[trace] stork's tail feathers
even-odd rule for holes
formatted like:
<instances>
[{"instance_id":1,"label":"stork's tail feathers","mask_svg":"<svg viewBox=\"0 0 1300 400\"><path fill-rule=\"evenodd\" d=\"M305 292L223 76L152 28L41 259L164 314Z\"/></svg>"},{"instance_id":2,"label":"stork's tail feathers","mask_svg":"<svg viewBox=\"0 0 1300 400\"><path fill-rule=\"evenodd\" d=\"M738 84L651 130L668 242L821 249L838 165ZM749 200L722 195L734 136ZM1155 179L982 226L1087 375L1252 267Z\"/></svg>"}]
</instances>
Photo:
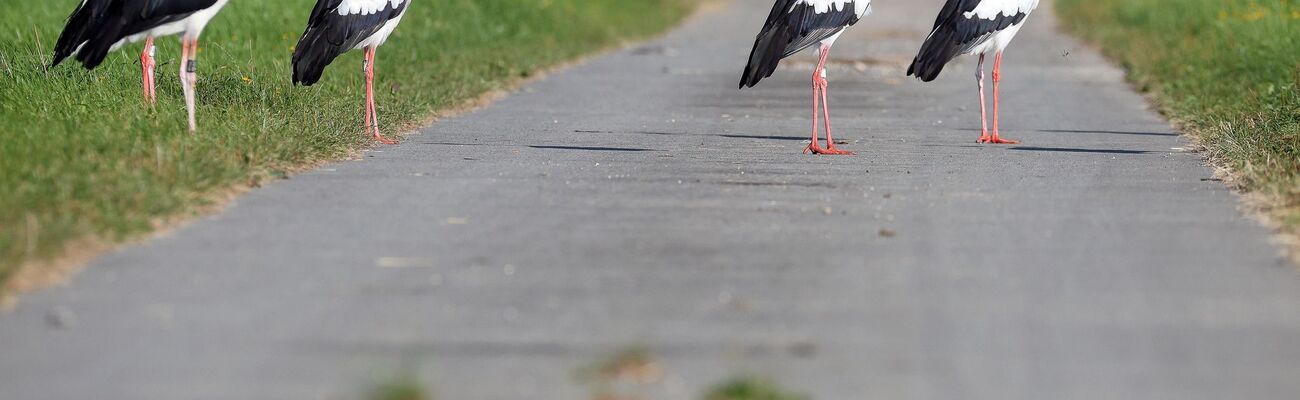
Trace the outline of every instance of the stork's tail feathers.
<instances>
[{"instance_id":1,"label":"stork's tail feathers","mask_svg":"<svg viewBox=\"0 0 1300 400\"><path fill-rule=\"evenodd\" d=\"M325 68L343 52L341 48L325 39L322 30L308 29L297 45L292 59L293 67L293 83L310 86L319 81Z\"/></svg>"},{"instance_id":2,"label":"stork's tail feathers","mask_svg":"<svg viewBox=\"0 0 1300 400\"><path fill-rule=\"evenodd\" d=\"M739 88L752 87L763 79L771 76L777 68L778 64L785 55L787 47L791 39L785 29L772 29L760 33L751 52L750 58L740 81Z\"/></svg>"},{"instance_id":3,"label":"stork's tail feathers","mask_svg":"<svg viewBox=\"0 0 1300 400\"><path fill-rule=\"evenodd\" d=\"M947 63L957 56L962 49L955 39L955 31L945 26L940 26L934 30L924 43L916 57L908 69L907 75L914 76L923 81L927 82L932 81L938 77Z\"/></svg>"},{"instance_id":4,"label":"stork's tail feathers","mask_svg":"<svg viewBox=\"0 0 1300 400\"><path fill-rule=\"evenodd\" d=\"M64 29L57 40L53 57L50 67L56 66L75 53L75 58L79 61L88 69L93 69L102 63L114 43L119 40L120 28L104 24L107 2L97 1L87 1L80 5L69 17Z\"/></svg>"}]
</instances>

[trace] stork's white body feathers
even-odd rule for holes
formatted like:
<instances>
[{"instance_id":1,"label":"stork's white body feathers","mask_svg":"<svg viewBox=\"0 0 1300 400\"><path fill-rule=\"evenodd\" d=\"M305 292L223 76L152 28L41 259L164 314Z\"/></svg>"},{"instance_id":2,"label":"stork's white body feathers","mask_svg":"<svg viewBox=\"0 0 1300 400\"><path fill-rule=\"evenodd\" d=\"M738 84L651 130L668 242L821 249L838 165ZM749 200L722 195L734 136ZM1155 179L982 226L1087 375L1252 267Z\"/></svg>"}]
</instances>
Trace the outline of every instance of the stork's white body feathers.
<instances>
[{"instance_id":1,"label":"stork's white body feathers","mask_svg":"<svg viewBox=\"0 0 1300 400\"><path fill-rule=\"evenodd\" d=\"M393 19L387 21L382 28L374 34L368 37L353 47L353 50L363 49L367 47L377 47L385 43L394 31L404 16L404 11L402 14Z\"/></svg>"},{"instance_id":2,"label":"stork's white body feathers","mask_svg":"<svg viewBox=\"0 0 1300 400\"><path fill-rule=\"evenodd\" d=\"M963 16L969 19L975 19L991 21L1001 17L1009 17L1024 13L1026 17L1034 11L1039 4L1041 0L981 0L974 10L964 13ZM979 44L962 53L964 55L992 54L1004 51L1023 26L1023 21L1015 23L1006 28L993 33Z\"/></svg>"},{"instance_id":3,"label":"stork's white body feathers","mask_svg":"<svg viewBox=\"0 0 1300 400\"><path fill-rule=\"evenodd\" d=\"M337 14L341 16L362 16L375 14L388 8L397 9L410 0L343 0L338 4ZM377 47L385 43L399 24L405 13L404 9L397 17L386 21L382 27L350 48L350 50L358 50L370 47Z\"/></svg>"},{"instance_id":4,"label":"stork's white body feathers","mask_svg":"<svg viewBox=\"0 0 1300 400\"><path fill-rule=\"evenodd\" d=\"M1039 4L1040 0L980 0L973 11L962 13L967 18L977 18L989 20L996 18L999 14L1009 16L1017 14L1022 12L1027 14L1033 11Z\"/></svg>"},{"instance_id":5,"label":"stork's white body feathers","mask_svg":"<svg viewBox=\"0 0 1300 400\"><path fill-rule=\"evenodd\" d=\"M151 37L155 38L180 34L184 34L193 39L198 39L205 27L229 1L227 0L218 0L213 6L196 12L185 19L161 25L137 34L128 36L117 42L112 46L110 51L114 51L124 46L144 40Z\"/></svg>"},{"instance_id":6,"label":"stork's white body feathers","mask_svg":"<svg viewBox=\"0 0 1300 400\"><path fill-rule=\"evenodd\" d=\"M823 14L835 12L844 12L850 4L854 8L852 11L858 19L868 16L872 11L871 0L861 0L857 1L849 0L798 0L791 8L792 10L796 7L804 5L812 6L817 14ZM847 26L845 26L838 32L820 41L819 44L832 45L842 35Z\"/></svg>"},{"instance_id":7,"label":"stork's white body feathers","mask_svg":"<svg viewBox=\"0 0 1300 400\"><path fill-rule=\"evenodd\" d=\"M977 45L973 46L968 50L960 55L977 55L994 54L1004 51L1018 33L1023 24L1017 24L1002 30L994 33Z\"/></svg>"},{"instance_id":8,"label":"stork's white body feathers","mask_svg":"<svg viewBox=\"0 0 1300 400\"><path fill-rule=\"evenodd\" d=\"M368 15L376 13L389 6L396 8L407 0L342 0L339 5L337 11L339 15L347 16L348 15Z\"/></svg>"},{"instance_id":9,"label":"stork's white body feathers","mask_svg":"<svg viewBox=\"0 0 1300 400\"><path fill-rule=\"evenodd\" d=\"M821 14L834 11L839 12L845 10L847 6L851 3L854 8L854 13L860 18L868 15L871 11L871 4L870 0L857 1L849 0L799 0L793 3L787 12L792 11L796 7L803 5L807 5L813 7L816 13Z\"/></svg>"}]
</instances>

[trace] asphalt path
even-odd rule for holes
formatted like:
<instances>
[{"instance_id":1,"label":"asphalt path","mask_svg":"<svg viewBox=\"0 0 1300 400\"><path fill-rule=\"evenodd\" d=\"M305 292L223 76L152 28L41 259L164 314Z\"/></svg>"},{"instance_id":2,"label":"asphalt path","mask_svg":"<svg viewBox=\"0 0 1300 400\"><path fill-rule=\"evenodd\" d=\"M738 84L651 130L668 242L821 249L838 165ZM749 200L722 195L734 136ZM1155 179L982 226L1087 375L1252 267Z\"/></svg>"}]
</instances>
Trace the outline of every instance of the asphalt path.
<instances>
[{"instance_id":1,"label":"asphalt path","mask_svg":"<svg viewBox=\"0 0 1300 400\"><path fill-rule=\"evenodd\" d=\"M902 76L941 1L885 1L835 47L830 75L834 122L852 157L803 155L808 131L811 55L796 58L753 90L735 90L747 51L772 2L736 0L703 13L665 37L585 62L536 82L481 110L441 121L402 142L255 190L220 213L96 261L67 285L25 297L15 311L0 316L0 399L355 399L369 385L403 373L414 374L441 399L581 399L598 391L574 372L626 346L645 346L663 372L644 385L618 384L615 389L657 399L689 399L725 377L747 372L773 377L787 388L820 399L1284 399L1300 393L1300 277L1269 241L1269 232L1238 211L1237 200L1190 147L1097 52L1058 32L1049 4L1032 16L1006 58L1003 135L1024 141L1012 146L976 145L978 116L972 58L952 67L936 82L924 84Z\"/></svg>"}]
</instances>

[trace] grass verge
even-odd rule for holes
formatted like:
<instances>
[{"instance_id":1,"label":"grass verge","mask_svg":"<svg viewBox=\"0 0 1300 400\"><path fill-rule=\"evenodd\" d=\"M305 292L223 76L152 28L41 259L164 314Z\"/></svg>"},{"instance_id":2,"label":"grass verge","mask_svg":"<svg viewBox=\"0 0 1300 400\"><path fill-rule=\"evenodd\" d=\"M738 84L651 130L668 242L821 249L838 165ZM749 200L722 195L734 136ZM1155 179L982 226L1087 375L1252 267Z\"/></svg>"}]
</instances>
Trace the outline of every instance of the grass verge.
<instances>
[{"instance_id":1,"label":"grass verge","mask_svg":"<svg viewBox=\"0 0 1300 400\"><path fill-rule=\"evenodd\" d=\"M1150 94L1157 104L1207 151L1211 161L1229 172L1231 183L1246 192L1251 204L1269 216L1283 233L1300 234L1300 0L1059 0L1057 10L1067 28L1101 47L1104 52L1128 70L1131 81Z\"/></svg>"},{"instance_id":2,"label":"grass verge","mask_svg":"<svg viewBox=\"0 0 1300 400\"><path fill-rule=\"evenodd\" d=\"M147 233L166 221L183 218L198 208L218 202L225 190L245 185L252 186L315 163L342 158L367 145L360 135L362 88L359 53L346 54L327 70L325 80L310 89L291 85L290 57L314 0L231 2L205 31L199 53L198 134L186 133L183 101L175 72L180 42L173 37L159 41L158 105L150 110L141 102L137 43L115 53L97 70L88 72L71 63L47 70L53 43L77 1L10 0L9 8L23 12L0 13L0 113L0 288L24 265L38 265L81 249L69 243L118 242ZM442 0L414 3L397 32L378 53L376 86L382 126L390 132L429 120L437 110L455 107L490 91L506 87L538 71L625 41L661 32L687 15L690 3L683 0Z\"/></svg>"}]
</instances>

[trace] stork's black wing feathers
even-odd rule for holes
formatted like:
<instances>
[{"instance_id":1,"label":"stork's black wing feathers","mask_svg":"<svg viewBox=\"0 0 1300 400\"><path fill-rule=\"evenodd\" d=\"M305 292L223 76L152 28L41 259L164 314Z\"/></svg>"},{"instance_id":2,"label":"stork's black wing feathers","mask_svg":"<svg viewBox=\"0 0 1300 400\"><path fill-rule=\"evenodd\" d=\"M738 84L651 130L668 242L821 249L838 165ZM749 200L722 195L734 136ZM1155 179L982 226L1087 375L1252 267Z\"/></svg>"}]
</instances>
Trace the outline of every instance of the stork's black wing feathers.
<instances>
[{"instance_id":1,"label":"stork's black wing feathers","mask_svg":"<svg viewBox=\"0 0 1300 400\"><path fill-rule=\"evenodd\" d=\"M859 19L854 1L845 2L841 9L830 8L828 12L818 13L813 6L798 0L777 0L762 30L758 34L747 65L740 80L740 88L751 87L774 72L780 61L857 23Z\"/></svg>"},{"instance_id":2,"label":"stork's black wing feathers","mask_svg":"<svg viewBox=\"0 0 1300 400\"><path fill-rule=\"evenodd\" d=\"M205 9L214 5L217 0L129 0L124 3L144 3L139 9L141 20L147 20L159 18L168 18L172 21L178 20L183 18L174 18L174 16L181 15L187 16L195 12ZM128 8L133 10L136 8Z\"/></svg>"},{"instance_id":3,"label":"stork's black wing feathers","mask_svg":"<svg viewBox=\"0 0 1300 400\"><path fill-rule=\"evenodd\" d=\"M79 5L69 17L64 29L56 43L52 66L57 66L74 52L82 43L86 42L93 32L102 31L103 22L111 0L89 0Z\"/></svg>"},{"instance_id":4,"label":"stork's black wing feathers","mask_svg":"<svg viewBox=\"0 0 1300 400\"><path fill-rule=\"evenodd\" d=\"M196 12L213 6L217 0L87 0L75 9L56 43L52 66L56 66L73 54L88 70L100 65L114 44L129 36L169 23L181 20Z\"/></svg>"},{"instance_id":5,"label":"stork's black wing feathers","mask_svg":"<svg viewBox=\"0 0 1300 400\"><path fill-rule=\"evenodd\" d=\"M390 20L399 17L408 5L409 1L404 1L394 7L391 2L385 2L385 8L375 13L364 15L357 14L339 15L338 9L343 0L318 0L309 19L308 27L295 48L293 59L294 74L293 83L309 86L319 81L325 67L341 54L348 51L378 31Z\"/></svg>"},{"instance_id":6,"label":"stork's black wing feathers","mask_svg":"<svg viewBox=\"0 0 1300 400\"><path fill-rule=\"evenodd\" d=\"M981 0L948 0L937 17L932 31L906 73L927 82L936 79L947 63L957 56L983 43L993 34L1023 21L1028 15L1023 11L1013 15L1000 14L993 19L984 19L974 16L967 18L965 14L970 13L980 4Z\"/></svg>"}]
</instances>

